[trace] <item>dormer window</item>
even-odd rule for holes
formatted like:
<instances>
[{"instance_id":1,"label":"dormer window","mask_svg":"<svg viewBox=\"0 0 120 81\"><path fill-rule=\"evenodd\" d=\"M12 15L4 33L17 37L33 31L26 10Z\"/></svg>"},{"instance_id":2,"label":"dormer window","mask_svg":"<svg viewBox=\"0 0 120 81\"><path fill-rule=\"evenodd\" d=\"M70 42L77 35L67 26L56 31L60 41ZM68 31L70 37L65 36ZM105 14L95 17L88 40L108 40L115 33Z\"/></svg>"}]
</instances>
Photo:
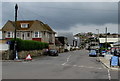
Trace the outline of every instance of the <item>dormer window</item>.
<instances>
[{"instance_id":1,"label":"dormer window","mask_svg":"<svg viewBox=\"0 0 120 81\"><path fill-rule=\"evenodd\" d=\"M21 23L21 28L28 28L29 24L27 23Z\"/></svg>"}]
</instances>

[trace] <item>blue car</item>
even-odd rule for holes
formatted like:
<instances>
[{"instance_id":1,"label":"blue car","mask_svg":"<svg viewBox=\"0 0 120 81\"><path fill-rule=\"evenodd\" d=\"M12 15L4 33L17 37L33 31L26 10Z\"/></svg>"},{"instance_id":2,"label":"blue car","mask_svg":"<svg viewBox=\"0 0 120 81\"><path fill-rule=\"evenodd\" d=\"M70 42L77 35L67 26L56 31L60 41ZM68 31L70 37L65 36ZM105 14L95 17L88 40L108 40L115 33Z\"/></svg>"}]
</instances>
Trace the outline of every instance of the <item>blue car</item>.
<instances>
[{"instance_id":1,"label":"blue car","mask_svg":"<svg viewBox=\"0 0 120 81\"><path fill-rule=\"evenodd\" d=\"M89 56L97 56L96 50L91 50L90 49Z\"/></svg>"}]
</instances>

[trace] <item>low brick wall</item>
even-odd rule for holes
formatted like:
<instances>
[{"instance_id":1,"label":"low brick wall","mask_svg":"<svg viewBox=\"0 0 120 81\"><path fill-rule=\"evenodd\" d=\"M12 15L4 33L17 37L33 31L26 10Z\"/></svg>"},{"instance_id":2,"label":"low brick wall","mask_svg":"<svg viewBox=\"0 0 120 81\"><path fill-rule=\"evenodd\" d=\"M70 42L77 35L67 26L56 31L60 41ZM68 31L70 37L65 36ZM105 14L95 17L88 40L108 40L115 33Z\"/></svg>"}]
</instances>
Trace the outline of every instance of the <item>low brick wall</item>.
<instances>
[{"instance_id":1,"label":"low brick wall","mask_svg":"<svg viewBox=\"0 0 120 81\"><path fill-rule=\"evenodd\" d=\"M34 50L32 51L24 51L18 52L19 57L18 55L18 57L21 59L27 58L26 57L29 53L32 57L41 56L43 55L43 50Z\"/></svg>"},{"instance_id":2,"label":"low brick wall","mask_svg":"<svg viewBox=\"0 0 120 81\"><path fill-rule=\"evenodd\" d=\"M5 50L1 52L2 54L2 60L9 60L9 58L10 58L12 53L14 52L12 51Z\"/></svg>"},{"instance_id":3,"label":"low brick wall","mask_svg":"<svg viewBox=\"0 0 120 81\"><path fill-rule=\"evenodd\" d=\"M18 52L18 58L21 59L25 59L28 54L32 55L31 56L31 57L42 56L44 51L45 50L34 50L32 51L24 51ZM13 53L13 51L2 51L2 60L9 60L10 58Z\"/></svg>"}]
</instances>

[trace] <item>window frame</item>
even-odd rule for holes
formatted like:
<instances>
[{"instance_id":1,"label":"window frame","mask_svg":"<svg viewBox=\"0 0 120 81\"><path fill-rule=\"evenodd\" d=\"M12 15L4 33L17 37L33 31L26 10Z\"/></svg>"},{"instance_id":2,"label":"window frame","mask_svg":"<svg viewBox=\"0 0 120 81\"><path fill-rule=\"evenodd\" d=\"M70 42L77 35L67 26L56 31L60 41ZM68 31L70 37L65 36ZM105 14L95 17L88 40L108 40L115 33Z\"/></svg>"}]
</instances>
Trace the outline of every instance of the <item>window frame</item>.
<instances>
[{"instance_id":1,"label":"window frame","mask_svg":"<svg viewBox=\"0 0 120 81\"><path fill-rule=\"evenodd\" d=\"M20 38L18 37L20 37L20 32L16 32L16 37Z\"/></svg>"},{"instance_id":2,"label":"window frame","mask_svg":"<svg viewBox=\"0 0 120 81\"><path fill-rule=\"evenodd\" d=\"M34 31L34 38L41 38L42 37L42 33L38 31Z\"/></svg>"},{"instance_id":3,"label":"window frame","mask_svg":"<svg viewBox=\"0 0 120 81\"><path fill-rule=\"evenodd\" d=\"M6 32L6 36L7 38L13 38L13 32L9 31ZM10 35L8 36L8 35ZM8 34L9 33L9 34Z\"/></svg>"},{"instance_id":4,"label":"window frame","mask_svg":"<svg viewBox=\"0 0 120 81\"><path fill-rule=\"evenodd\" d=\"M29 23L21 23L21 28L28 28L29 27Z\"/></svg>"}]
</instances>

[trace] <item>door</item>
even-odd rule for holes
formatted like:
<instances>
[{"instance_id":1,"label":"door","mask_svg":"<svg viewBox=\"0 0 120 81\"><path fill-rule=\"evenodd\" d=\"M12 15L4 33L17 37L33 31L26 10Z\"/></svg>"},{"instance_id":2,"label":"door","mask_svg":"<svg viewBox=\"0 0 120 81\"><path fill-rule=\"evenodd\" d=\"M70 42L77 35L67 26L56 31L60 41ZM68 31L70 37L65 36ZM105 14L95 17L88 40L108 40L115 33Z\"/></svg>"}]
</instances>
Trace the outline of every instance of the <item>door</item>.
<instances>
[{"instance_id":1,"label":"door","mask_svg":"<svg viewBox=\"0 0 120 81\"><path fill-rule=\"evenodd\" d=\"M22 32L22 39L25 40L25 32Z\"/></svg>"}]
</instances>

